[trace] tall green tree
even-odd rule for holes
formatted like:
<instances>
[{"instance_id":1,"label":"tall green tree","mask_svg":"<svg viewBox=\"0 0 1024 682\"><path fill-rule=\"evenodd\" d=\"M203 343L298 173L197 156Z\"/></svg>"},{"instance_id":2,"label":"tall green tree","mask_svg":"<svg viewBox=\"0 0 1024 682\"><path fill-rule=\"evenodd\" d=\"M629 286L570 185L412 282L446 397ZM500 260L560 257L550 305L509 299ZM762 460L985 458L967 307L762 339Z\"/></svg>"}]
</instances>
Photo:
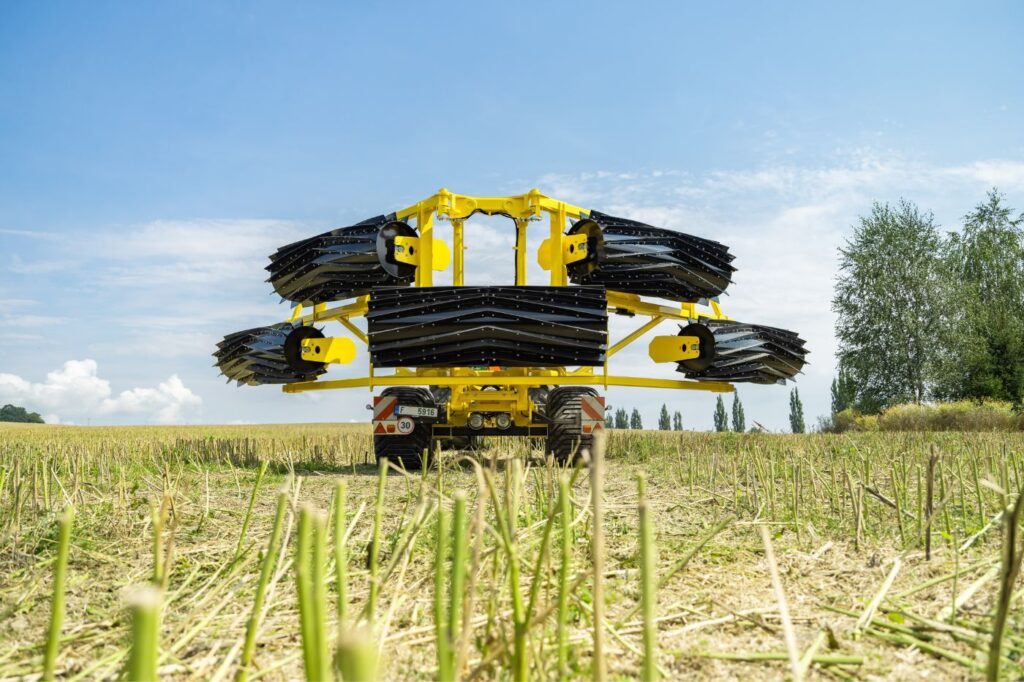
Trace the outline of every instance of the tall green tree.
<instances>
[{"instance_id":1,"label":"tall green tree","mask_svg":"<svg viewBox=\"0 0 1024 682\"><path fill-rule=\"evenodd\" d=\"M962 233L950 233L945 252L947 266L955 286L947 312L952 318L948 339L943 345L943 366L937 392L940 398L993 398L1021 404L1024 400L1024 214L1015 214L996 190L992 190L984 201L965 217Z\"/></svg>"},{"instance_id":2,"label":"tall green tree","mask_svg":"<svg viewBox=\"0 0 1024 682\"><path fill-rule=\"evenodd\" d=\"M630 428L638 430L643 429L641 416L637 408L633 408L630 418Z\"/></svg>"},{"instance_id":3,"label":"tall green tree","mask_svg":"<svg viewBox=\"0 0 1024 682\"><path fill-rule=\"evenodd\" d=\"M673 415L673 424L672 428L676 431L683 431L682 416L680 411L675 411Z\"/></svg>"},{"instance_id":4,"label":"tall green tree","mask_svg":"<svg viewBox=\"0 0 1024 682\"><path fill-rule=\"evenodd\" d=\"M856 399L856 390L849 372L840 366L837 377L833 379L831 386L831 413L835 414L854 406Z\"/></svg>"},{"instance_id":5,"label":"tall green tree","mask_svg":"<svg viewBox=\"0 0 1024 682\"><path fill-rule=\"evenodd\" d=\"M797 388L793 388L791 392L789 401L790 405L790 410L789 419L792 433L796 434L800 434L804 433L806 429L805 425L803 407Z\"/></svg>"},{"instance_id":6,"label":"tall green tree","mask_svg":"<svg viewBox=\"0 0 1024 682\"><path fill-rule=\"evenodd\" d=\"M614 418L614 429L629 429L629 418L625 408L618 408L615 413Z\"/></svg>"},{"instance_id":7,"label":"tall green tree","mask_svg":"<svg viewBox=\"0 0 1024 682\"><path fill-rule=\"evenodd\" d=\"M857 388L857 408L872 413L895 403L920 402L927 397L937 372L937 357L942 351L940 340L945 337L943 312L947 297L948 281L941 253L942 242L931 214L922 212L912 203L902 200L894 206L876 203L867 217L862 217L845 246L840 248L840 273L837 279L832 308L837 313L836 332L839 360Z\"/></svg>"},{"instance_id":8,"label":"tall green tree","mask_svg":"<svg viewBox=\"0 0 1024 682\"><path fill-rule=\"evenodd\" d=\"M23 407L6 404L0 410L0 422L37 423L45 423L38 413L28 411Z\"/></svg>"},{"instance_id":9,"label":"tall green tree","mask_svg":"<svg viewBox=\"0 0 1024 682\"><path fill-rule=\"evenodd\" d=\"M739 397L738 392L734 392L732 407L732 429L737 432L743 433L746 429L745 420L745 415L743 407Z\"/></svg>"},{"instance_id":10,"label":"tall green tree","mask_svg":"<svg viewBox=\"0 0 1024 682\"><path fill-rule=\"evenodd\" d=\"M672 425L670 415L665 404L663 404L659 416L659 430L666 431L671 430Z\"/></svg>"},{"instance_id":11,"label":"tall green tree","mask_svg":"<svg viewBox=\"0 0 1024 682\"><path fill-rule=\"evenodd\" d=\"M714 425L715 431L720 432L729 431L728 421L728 417L722 396L718 395L714 415Z\"/></svg>"}]
</instances>

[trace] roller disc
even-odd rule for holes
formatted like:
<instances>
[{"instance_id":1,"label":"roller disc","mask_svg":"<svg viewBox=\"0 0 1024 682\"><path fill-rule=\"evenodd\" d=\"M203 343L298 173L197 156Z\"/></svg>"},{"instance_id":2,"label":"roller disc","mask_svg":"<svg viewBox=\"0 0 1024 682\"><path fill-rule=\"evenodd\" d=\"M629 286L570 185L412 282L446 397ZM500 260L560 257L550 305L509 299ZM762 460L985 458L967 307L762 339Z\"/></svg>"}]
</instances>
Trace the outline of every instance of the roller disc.
<instances>
[{"instance_id":1,"label":"roller disc","mask_svg":"<svg viewBox=\"0 0 1024 682\"><path fill-rule=\"evenodd\" d=\"M290 331L286 337L283 348L285 360L290 368L299 373L306 374L323 368L324 363L302 359L302 341L311 338L324 338L323 332L313 326L300 326Z\"/></svg>"},{"instance_id":2,"label":"roller disc","mask_svg":"<svg viewBox=\"0 0 1024 682\"><path fill-rule=\"evenodd\" d=\"M568 265L569 278L575 283L585 285L601 285L610 290L657 297L684 302L695 302L720 296L731 282L733 257L725 245L706 239L592 211L588 219L580 220L569 230L569 234L587 234L588 258Z\"/></svg>"},{"instance_id":3,"label":"roller disc","mask_svg":"<svg viewBox=\"0 0 1024 682\"><path fill-rule=\"evenodd\" d=\"M284 384L314 379L327 371L322 363L299 361L296 369L289 361L286 348L301 346L301 338L311 335L324 336L317 329L288 323L254 328L227 335L218 345L218 349L214 354L216 365L224 376L240 385Z\"/></svg>"},{"instance_id":4,"label":"roller disc","mask_svg":"<svg viewBox=\"0 0 1024 682\"><path fill-rule=\"evenodd\" d=\"M694 369L685 361L678 364L677 371L684 373L688 378L707 381L744 382L763 384L782 384L798 375L806 363L805 341L794 332L772 327L728 321L704 320L700 322L710 330L714 338L714 360L704 369Z\"/></svg>"},{"instance_id":5,"label":"roller disc","mask_svg":"<svg viewBox=\"0 0 1024 682\"><path fill-rule=\"evenodd\" d=\"M307 304L341 300L365 294L377 286L404 286L412 283L415 273L415 266L395 261L393 237L398 236L416 236L415 230L406 223L397 221L393 215L378 216L349 227L341 228L282 247L270 257L271 263L266 269L270 272L269 281L281 297L292 302Z\"/></svg>"},{"instance_id":6,"label":"roller disc","mask_svg":"<svg viewBox=\"0 0 1024 682\"><path fill-rule=\"evenodd\" d=\"M591 366L603 364L607 345L607 315L605 290L599 287L493 287L427 287L412 289L380 289L371 293L367 317L367 329L372 364L379 367L554 366Z\"/></svg>"},{"instance_id":7,"label":"roller disc","mask_svg":"<svg viewBox=\"0 0 1024 682\"><path fill-rule=\"evenodd\" d=\"M708 369L713 364L715 355L715 338L713 333L705 324L693 323L680 328L679 336L696 336L700 342L700 354L698 358L682 361L678 364L689 372L698 372Z\"/></svg>"}]
</instances>

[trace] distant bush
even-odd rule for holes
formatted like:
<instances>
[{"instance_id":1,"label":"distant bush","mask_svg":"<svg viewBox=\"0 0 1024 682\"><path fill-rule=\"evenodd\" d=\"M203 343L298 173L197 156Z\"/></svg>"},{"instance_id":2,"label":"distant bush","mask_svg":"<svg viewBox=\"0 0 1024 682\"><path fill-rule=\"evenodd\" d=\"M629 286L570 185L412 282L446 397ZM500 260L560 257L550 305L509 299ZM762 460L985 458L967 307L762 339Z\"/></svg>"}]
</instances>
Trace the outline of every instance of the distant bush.
<instances>
[{"instance_id":1,"label":"distant bush","mask_svg":"<svg viewBox=\"0 0 1024 682\"><path fill-rule=\"evenodd\" d=\"M904 404L890 407L878 415L864 415L851 408L839 412L821 423L820 430L833 433L871 431L895 432L908 431L950 431L971 432L994 431L1024 431L1024 414L1015 411L1011 403L996 401L960 401L954 402L923 404Z\"/></svg>"},{"instance_id":2,"label":"distant bush","mask_svg":"<svg viewBox=\"0 0 1024 682\"><path fill-rule=\"evenodd\" d=\"M38 413L29 412L24 408L8 404L0 408L0 422L38 423L45 423Z\"/></svg>"}]
</instances>

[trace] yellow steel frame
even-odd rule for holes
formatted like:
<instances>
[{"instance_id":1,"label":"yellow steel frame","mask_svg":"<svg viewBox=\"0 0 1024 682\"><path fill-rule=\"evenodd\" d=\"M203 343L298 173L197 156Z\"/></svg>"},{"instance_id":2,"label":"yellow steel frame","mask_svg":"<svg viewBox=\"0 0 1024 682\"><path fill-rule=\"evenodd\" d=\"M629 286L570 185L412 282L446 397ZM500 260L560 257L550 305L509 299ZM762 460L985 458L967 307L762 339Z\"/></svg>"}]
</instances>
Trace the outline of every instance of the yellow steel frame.
<instances>
[{"instance_id":1,"label":"yellow steel frame","mask_svg":"<svg viewBox=\"0 0 1024 682\"><path fill-rule=\"evenodd\" d=\"M401 261L417 264L414 286L432 287L434 270L444 270L451 261L454 286L464 285L465 221L476 213L507 216L516 223L515 285L527 285L527 225L549 216L549 233L538 254L538 261L549 273L550 286L568 285L567 264L585 257L586 238L564 234L569 221L588 217L589 210L547 197L534 188L523 195L492 197L460 195L441 188L434 196L397 211L397 220L414 221L418 238L401 237L404 248ZM286 393L352 388L429 385L452 387L449 423L461 427L471 411L509 412L518 427L533 424L533 405L528 396L528 387L555 385L598 385L723 392L734 391L731 383L621 376L610 374L607 359L599 374L591 366L570 370L563 368L516 368L477 370L469 368L401 368L387 374L376 374L371 363L366 377L299 382L282 386ZM669 305L647 301L634 294L607 291L608 308L611 313L650 318L627 336L610 345L605 357L609 359L666 320L693 321L699 318L727 319L716 301L708 301L709 310L699 310L695 303ZM352 320L367 314L368 296L361 296L350 302L330 308L320 303L308 312L298 305L289 320L306 325L336 320L365 345L368 337ZM656 337L651 347L652 360L670 362L696 357L696 337ZM450 254L446 243L433 237L434 220L452 223L453 235ZM341 363L352 354L346 344L337 344L331 354L307 351L312 358L330 357ZM303 346L309 346L317 340L306 340Z\"/></svg>"}]
</instances>

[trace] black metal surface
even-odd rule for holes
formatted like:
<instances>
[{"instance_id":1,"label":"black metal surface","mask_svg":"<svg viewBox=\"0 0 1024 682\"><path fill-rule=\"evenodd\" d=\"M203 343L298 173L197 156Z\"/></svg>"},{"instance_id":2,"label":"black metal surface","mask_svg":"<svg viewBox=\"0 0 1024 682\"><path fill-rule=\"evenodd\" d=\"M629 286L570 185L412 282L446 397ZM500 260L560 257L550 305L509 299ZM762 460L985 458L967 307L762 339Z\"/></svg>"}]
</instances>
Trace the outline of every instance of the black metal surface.
<instances>
[{"instance_id":1,"label":"black metal surface","mask_svg":"<svg viewBox=\"0 0 1024 682\"><path fill-rule=\"evenodd\" d=\"M701 319L701 323L710 329L714 336L714 360L706 369L696 370L687 367L687 360L678 364L677 371L684 373L688 378L707 381L744 382L763 384L783 384L797 375L806 363L805 357L808 352L805 347L805 341L795 332L777 328L731 321L720 321Z\"/></svg>"},{"instance_id":2,"label":"black metal surface","mask_svg":"<svg viewBox=\"0 0 1024 682\"><path fill-rule=\"evenodd\" d=\"M600 285L612 290L685 302L695 302L720 296L731 282L733 257L726 246L718 242L592 211L589 217L575 223L567 234L586 234L588 238L588 258L568 265L569 280L582 285Z\"/></svg>"},{"instance_id":3,"label":"black metal surface","mask_svg":"<svg viewBox=\"0 0 1024 682\"><path fill-rule=\"evenodd\" d=\"M698 323L692 323L685 326L680 325L679 336L691 336L699 338L700 350L699 357L683 361L678 364L689 372L703 371L711 367L714 361L716 344L714 334L706 325Z\"/></svg>"},{"instance_id":4,"label":"black metal surface","mask_svg":"<svg viewBox=\"0 0 1024 682\"><path fill-rule=\"evenodd\" d=\"M459 287L387 288L374 290L370 296L367 323L371 361L376 367L555 366L593 366L603 364L607 347L606 291L601 287L492 286L488 287Z\"/></svg>"},{"instance_id":5,"label":"black metal surface","mask_svg":"<svg viewBox=\"0 0 1024 682\"><path fill-rule=\"evenodd\" d=\"M314 379L326 371L324 364L300 360L294 367L286 356L286 345L293 345L295 339L311 334L311 327L282 323L264 327L259 327L229 334L218 345L218 350L213 354L216 359L216 365L224 376L240 385L286 384ZM321 336L318 330L312 330ZM293 341L289 344L290 336Z\"/></svg>"},{"instance_id":6,"label":"black metal surface","mask_svg":"<svg viewBox=\"0 0 1024 682\"><path fill-rule=\"evenodd\" d=\"M378 216L349 227L334 230L281 247L270 258L272 263L266 268L271 274L269 281L281 297L293 302L308 304L341 300L365 294L377 286L403 286L412 283L416 267L394 260L394 236L416 236L415 230L407 224L395 220L395 214Z\"/></svg>"}]
</instances>

